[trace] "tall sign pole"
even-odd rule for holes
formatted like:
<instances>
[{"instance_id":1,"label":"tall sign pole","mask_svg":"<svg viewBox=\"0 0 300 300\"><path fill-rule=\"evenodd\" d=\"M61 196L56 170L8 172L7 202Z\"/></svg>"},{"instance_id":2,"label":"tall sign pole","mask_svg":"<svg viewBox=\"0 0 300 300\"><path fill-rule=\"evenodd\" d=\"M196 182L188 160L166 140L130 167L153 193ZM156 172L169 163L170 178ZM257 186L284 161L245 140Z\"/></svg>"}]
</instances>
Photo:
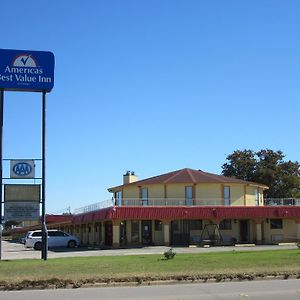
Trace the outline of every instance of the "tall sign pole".
<instances>
[{"instance_id":1,"label":"tall sign pole","mask_svg":"<svg viewBox=\"0 0 300 300\"><path fill-rule=\"evenodd\" d=\"M3 191L2 187L3 187L2 181L3 175L3 150L2 152L3 147L2 143L3 139L3 117L4 97L4 91L2 88L0 91L0 261L2 258L2 197Z\"/></svg>"},{"instance_id":2,"label":"tall sign pole","mask_svg":"<svg viewBox=\"0 0 300 300\"><path fill-rule=\"evenodd\" d=\"M42 94L42 148L42 259L47 260L48 252L48 235L46 223L46 184L45 186L46 178L46 160L45 162L46 156L46 93L45 90Z\"/></svg>"},{"instance_id":3,"label":"tall sign pole","mask_svg":"<svg viewBox=\"0 0 300 300\"><path fill-rule=\"evenodd\" d=\"M3 159L2 154L3 116L3 105L4 91L13 91L42 92L43 97L42 100L42 189L40 203L41 201L42 219L42 251L41 253L42 259L47 260L48 242L48 238L46 222L46 208L45 204L46 198L46 178L45 173L46 165L45 161L46 153L46 93L51 91L54 85L54 73L55 59L53 53L42 51L20 50L16 50L0 49L0 113L0 186L0 238L2 235L2 184L3 179L2 164ZM0 261L1 259L1 237L0 242ZM23 164L28 166L27 161ZM4 208L4 214L6 214L6 210Z\"/></svg>"}]
</instances>

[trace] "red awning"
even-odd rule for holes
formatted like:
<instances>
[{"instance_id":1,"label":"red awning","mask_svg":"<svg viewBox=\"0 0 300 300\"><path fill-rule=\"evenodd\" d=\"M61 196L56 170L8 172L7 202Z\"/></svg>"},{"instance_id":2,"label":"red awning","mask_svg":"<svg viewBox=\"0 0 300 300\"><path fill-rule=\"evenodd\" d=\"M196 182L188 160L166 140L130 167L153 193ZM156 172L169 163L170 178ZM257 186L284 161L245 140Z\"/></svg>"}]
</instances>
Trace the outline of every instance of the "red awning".
<instances>
[{"instance_id":1,"label":"red awning","mask_svg":"<svg viewBox=\"0 0 300 300\"><path fill-rule=\"evenodd\" d=\"M171 220L180 219L244 219L267 218L300 218L300 207L296 206L282 206L278 207L274 206L254 207L237 206L227 207L222 206L192 207L146 207L140 206L138 207L114 207L102 209L92 212L73 216L73 223L76 224L101 221L112 220L139 219L156 219L160 220L167 219Z\"/></svg>"}]
</instances>

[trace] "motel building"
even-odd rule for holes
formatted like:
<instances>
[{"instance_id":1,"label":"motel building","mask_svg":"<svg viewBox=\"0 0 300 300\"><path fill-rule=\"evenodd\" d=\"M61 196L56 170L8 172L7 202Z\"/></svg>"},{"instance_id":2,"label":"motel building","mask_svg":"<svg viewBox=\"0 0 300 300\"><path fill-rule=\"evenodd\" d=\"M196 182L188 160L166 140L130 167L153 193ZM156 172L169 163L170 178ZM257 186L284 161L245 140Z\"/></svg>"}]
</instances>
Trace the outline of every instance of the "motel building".
<instances>
[{"instance_id":1,"label":"motel building","mask_svg":"<svg viewBox=\"0 0 300 300\"><path fill-rule=\"evenodd\" d=\"M283 242L293 242L300 241L300 200L294 199L279 200L275 199L264 199L263 193L268 187L262 184L236 179L192 169L183 169L141 180L132 172L128 171L123 177L123 184L108 189L112 194L112 201L104 208L94 205L87 207L86 212L77 213L69 216L47 216L47 225L49 229L54 228L63 230L79 237L82 244L107 248L116 248L155 245L181 246L198 245L230 245L244 243L267 244L277 244Z\"/></svg>"}]
</instances>

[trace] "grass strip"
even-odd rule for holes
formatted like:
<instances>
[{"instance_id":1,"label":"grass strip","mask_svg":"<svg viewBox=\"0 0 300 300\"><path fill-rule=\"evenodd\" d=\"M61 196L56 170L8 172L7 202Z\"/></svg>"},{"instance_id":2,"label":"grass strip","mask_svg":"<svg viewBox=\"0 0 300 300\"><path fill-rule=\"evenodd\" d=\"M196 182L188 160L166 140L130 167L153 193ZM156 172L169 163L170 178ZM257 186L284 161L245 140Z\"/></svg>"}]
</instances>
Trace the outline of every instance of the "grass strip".
<instances>
[{"instance_id":1,"label":"grass strip","mask_svg":"<svg viewBox=\"0 0 300 300\"><path fill-rule=\"evenodd\" d=\"M76 257L49 259L46 261L33 259L4 261L0 261L0 286L4 287L8 285L17 287L22 282L29 286L34 282L40 286L52 284L56 287L63 287L71 284L74 288L74 284L79 283L112 282L126 282L133 281L137 282L147 280L171 280L183 278L216 278L224 276L230 277L249 276L260 276L282 274L300 274L300 250L289 250L253 251L239 251L211 253L183 254L177 254L174 259L165 260L163 255L106 256L92 257Z\"/></svg>"}]
</instances>

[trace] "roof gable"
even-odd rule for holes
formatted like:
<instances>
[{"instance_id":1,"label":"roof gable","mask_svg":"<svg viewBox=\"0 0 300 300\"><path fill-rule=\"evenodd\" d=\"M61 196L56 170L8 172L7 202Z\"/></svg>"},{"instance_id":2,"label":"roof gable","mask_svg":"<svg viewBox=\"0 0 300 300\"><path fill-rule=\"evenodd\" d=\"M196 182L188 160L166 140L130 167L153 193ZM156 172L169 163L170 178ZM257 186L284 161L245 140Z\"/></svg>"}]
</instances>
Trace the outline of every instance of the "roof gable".
<instances>
[{"instance_id":1,"label":"roof gable","mask_svg":"<svg viewBox=\"0 0 300 300\"><path fill-rule=\"evenodd\" d=\"M187 168L167 173L146 179L137 181L132 183L115 187L108 189L110 191L113 189L129 186L157 184L178 184L180 183L185 184L214 183L224 184L226 183L231 184L229 183L248 184L254 184L262 187L267 188L265 185L242 180L221 175L219 175L192 169Z\"/></svg>"}]
</instances>

